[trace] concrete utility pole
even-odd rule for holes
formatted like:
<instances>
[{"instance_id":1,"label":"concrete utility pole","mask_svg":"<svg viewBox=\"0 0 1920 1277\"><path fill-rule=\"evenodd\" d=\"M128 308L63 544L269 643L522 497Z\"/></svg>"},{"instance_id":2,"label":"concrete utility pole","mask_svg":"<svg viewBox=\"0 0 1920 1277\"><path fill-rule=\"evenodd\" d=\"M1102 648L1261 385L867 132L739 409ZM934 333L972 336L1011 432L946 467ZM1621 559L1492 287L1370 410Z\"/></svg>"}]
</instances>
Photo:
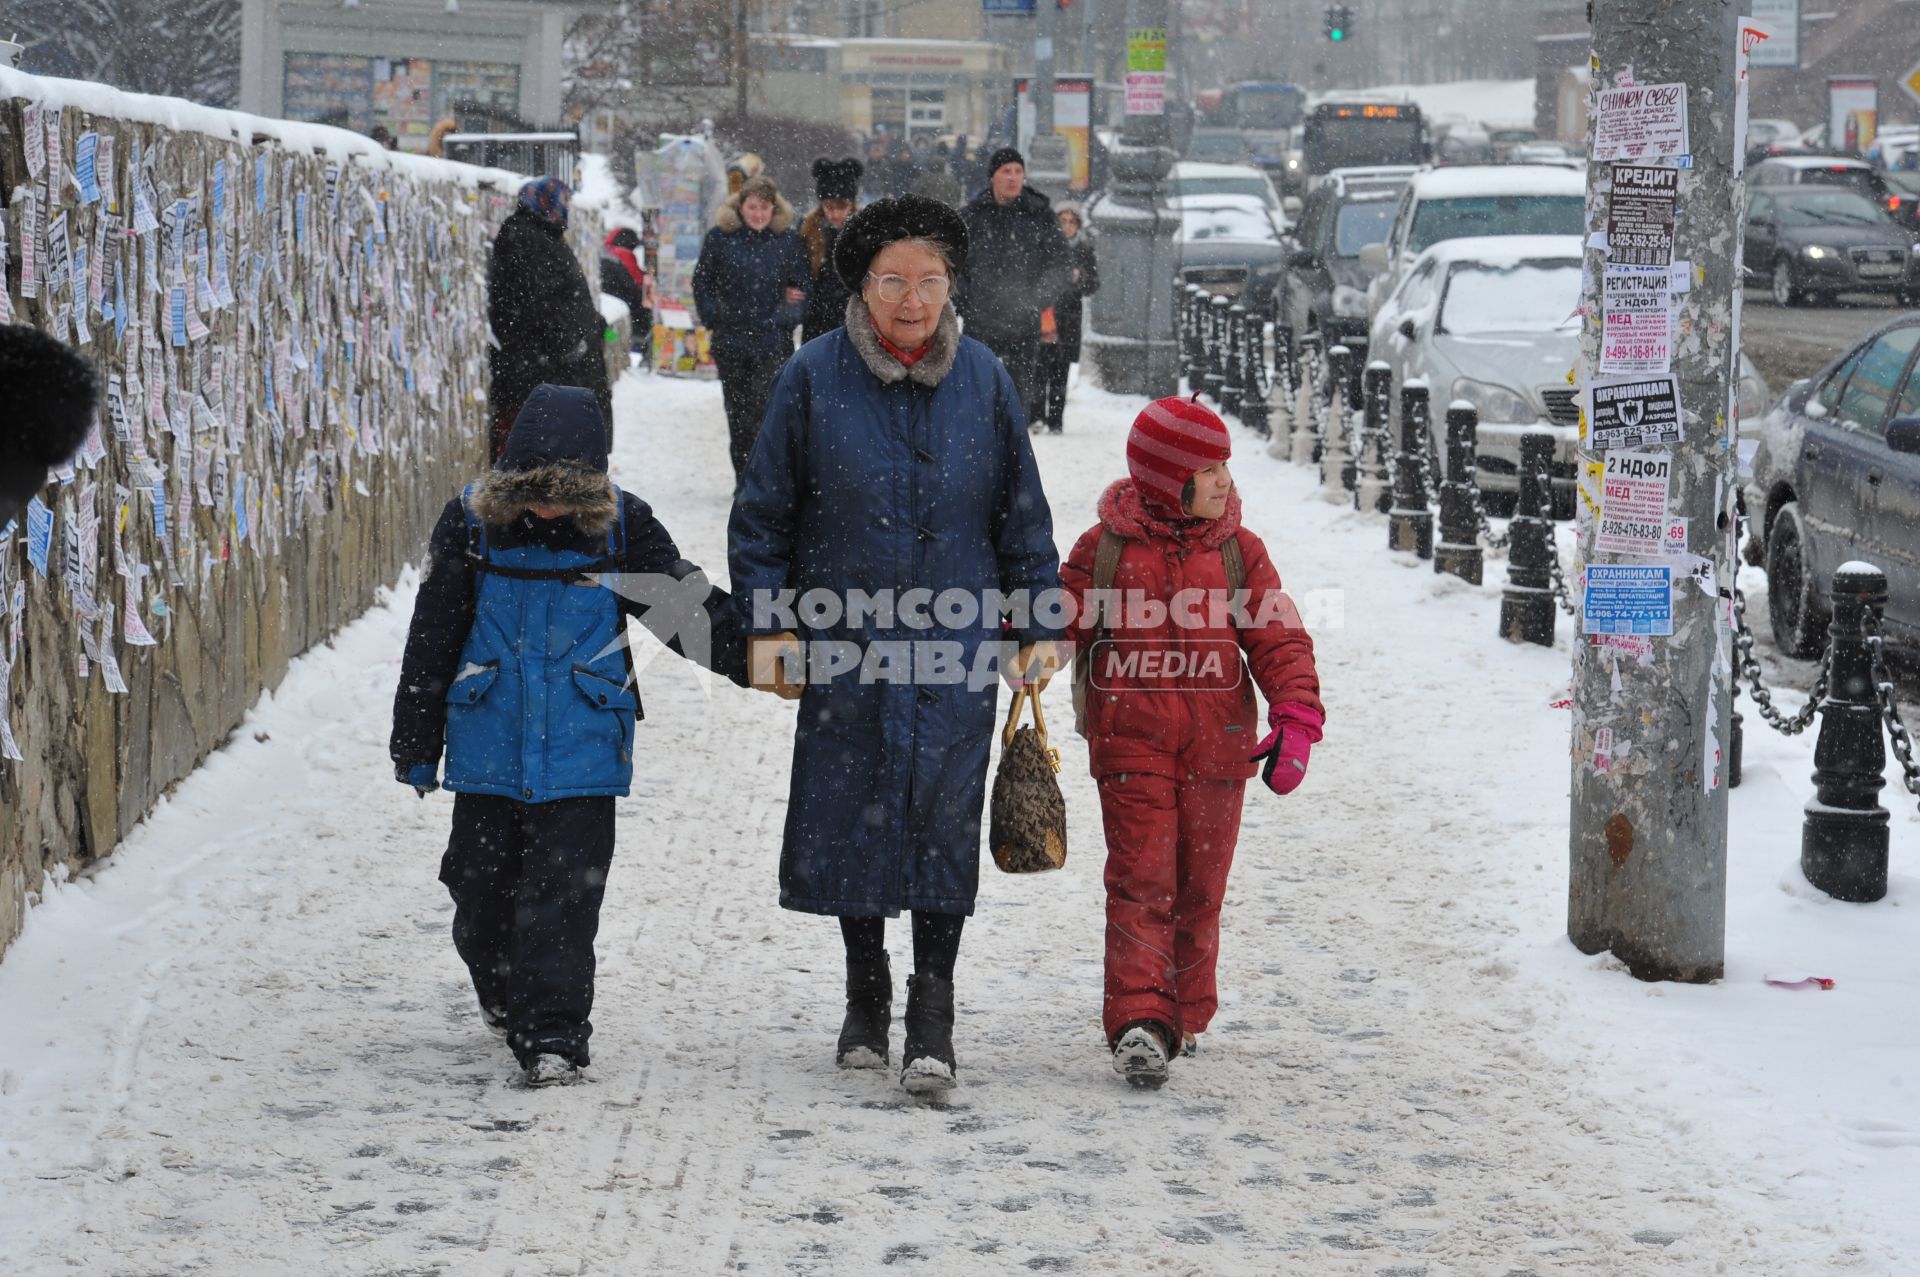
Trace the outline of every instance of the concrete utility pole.
<instances>
[{"instance_id":1,"label":"concrete utility pole","mask_svg":"<svg viewBox=\"0 0 1920 1277\"><path fill-rule=\"evenodd\" d=\"M1070 185L1070 150L1067 140L1055 132L1055 86L1057 59L1056 40L1059 25L1057 0L1036 0L1035 74L1030 85L1030 96L1034 110L1035 128L1026 156L1029 184L1055 200L1065 199Z\"/></svg>"},{"instance_id":2,"label":"concrete utility pole","mask_svg":"<svg viewBox=\"0 0 1920 1277\"><path fill-rule=\"evenodd\" d=\"M1118 142L1108 157L1113 191L1095 204L1091 219L1102 238L1102 287L1094 297L1087 343L1104 387L1117 393L1161 397L1176 393L1180 372L1174 325L1175 230L1179 219L1163 204L1160 187L1174 160L1166 111L1168 0L1128 0L1125 69L1126 111Z\"/></svg>"},{"instance_id":3,"label":"concrete utility pole","mask_svg":"<svg viewBox=\"0 0 1920 1277\"><path fill-rule=\"evenodd\" d=\"M1641 979L1705 982L1723 975L1725 926L1731 659L1724 590L1731 588L1734 479L1730 393L1735 373L1741 214L1736 89L1737 5L1697 0L1593 0L1596 108L1589 129L1588 230L1608 234L1607 248L1588 247L1582 373L1585 390L1578 566L1586 575L1579 631L1574 635L1569 936L1584 953L1610 950ZM1585 479L1588 461L1606 466L1599 488ZM1660 282L1667 258L1685 265Z\"/></svg>"}]
</instances>

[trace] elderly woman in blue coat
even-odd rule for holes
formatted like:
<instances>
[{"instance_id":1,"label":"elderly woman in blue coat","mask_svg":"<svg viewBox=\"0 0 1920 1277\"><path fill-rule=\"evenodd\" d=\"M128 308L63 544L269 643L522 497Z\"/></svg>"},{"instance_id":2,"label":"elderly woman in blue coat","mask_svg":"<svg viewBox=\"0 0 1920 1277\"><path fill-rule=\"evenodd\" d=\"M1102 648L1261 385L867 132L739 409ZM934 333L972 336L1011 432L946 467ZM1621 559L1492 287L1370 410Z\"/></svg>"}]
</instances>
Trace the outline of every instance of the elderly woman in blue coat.
<instances>
[{"instance_id":1,"label":"elderly woman in blue coat","mask_svg":"<svg viewBox=\"0 0 1920 1277\"><path fill-rule=\"evenodd\" d=\"M849 220L835 246L834 265L851 292L843 327L806 345L781 372L732 513L728 553L735 596L755 645L756 685L800 701L780 876L782 907L839 917L847 958L846 1013L835 1055L842 1068L888 1068L893 985L884 938L885 918L912 911L914 971L908 980L901 1082L911 1092L941 1092L954 1085L954 969L963 922L976 904L982 807L999 680L1043 683L1056 663L1058 556L1021 405L1007 371L984 345L960 335L949 293L966 254L966 228L947 205L908 194L875 202Z\"/></svg>"}]
</instances>

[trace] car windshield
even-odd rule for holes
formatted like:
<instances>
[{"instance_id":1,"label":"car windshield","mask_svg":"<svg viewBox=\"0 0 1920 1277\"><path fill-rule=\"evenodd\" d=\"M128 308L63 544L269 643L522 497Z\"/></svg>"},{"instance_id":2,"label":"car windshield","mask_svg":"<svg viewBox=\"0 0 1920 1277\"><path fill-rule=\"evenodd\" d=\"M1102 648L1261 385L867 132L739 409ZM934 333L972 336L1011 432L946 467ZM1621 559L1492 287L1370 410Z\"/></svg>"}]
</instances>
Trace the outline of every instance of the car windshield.
<instances>
[{"instance_id":1,"label":"car windshield","mask_svg":"<svg viewBox=\"0 0 1920 1277\"><path fill-rule=\"evenodd\" d=\"M1189 242L1216 241L1265 242L1278 243L1279 236L1270 218L1256 206L1239 204L1224 204L1185 208L1181 210L1182 238Z\"/></svg>"},{"instance_id":2,"label":"car windshield","mask_svg":"<svg viewBox=\"0 0 1920 1277\"><path fill-rule=\"evenodd\" d=\"M1434 331L1460 335L1521 332L1542 333L1578 326L1581 264L1577 259L1537 259L1502 265L1480 262L1455 262L1449 270Z\"/></svg>"},{"instance_id":3,"label":"car windshield","mask_svg":"<svg viewBox=\"0 0 1920 1277\"><path fill-rule=\"evenodd\" d=\"M1384 242L1390 229L1397 204L1394 200L1378 199L1344 205L1338 212L1335 231L1334 256L1346 258L1357 257L1364 246Z\"/></svg>"},{"instance_id":4,"label":"car windshield","mask_svg":"<svg viewBox=\"0 0 1920 1277\"><path fill-rule=\"evenodd\" d=\"M1850 165L1802 169L1799 184L1805 186L1841 187L1871 194L1873 190L1873 178L1870 170Z\"/></svg>"},{"instance_id":5,"label":"car windshield","mask_svg":"<svg viewBox=\"0 0 1920 1277\"><path fill-rule=\"evenodd\" d=\"M1234 162L1246 158L1250 152L1247 142L1237 133L1208 135L1197 134L1192 138L1186 152L1187 158L1198 161L1213 162Z\"/></svg>"},{"instance_id":6,"label":"car windshield","mask_svg":"<svg viewBox=\"0 0 1920 1277\"><path fill-rule=\"evenodd\" d=\"M1180 177L1175 179L1173 194L1178 198L1186 198L1223 195L1248 196L1267 204L1274 204L1270 182L1262 176L1249 174L1245 176Z\"/></svg>"},{"instance_id":7,"label":"car windshield","mask_svg":"<svg viewBox=\"0 0 1920 1277\"><path fill-rule=\"evenodd\" d=\"M1484 236L1585 234L1584 196L1509 195L1505 196L1479 196L1422 200L1417 207L1407 246L1409 251L1419 252L1443 240Z\"/></svg>"},{"instance_id":8,"label":"car windshield","mask_svg":"<svg viewBox=\"0 0 1920 1277\"><path fill-rule=\"evenodd\" d=\"M1775 197L1781 211L1781 223L1787 227L1819 227L1891 225L1891 219L1886 210L1876 202L1854 193L1841 191L1810 191Z\"/></svg>"}]
</instances>

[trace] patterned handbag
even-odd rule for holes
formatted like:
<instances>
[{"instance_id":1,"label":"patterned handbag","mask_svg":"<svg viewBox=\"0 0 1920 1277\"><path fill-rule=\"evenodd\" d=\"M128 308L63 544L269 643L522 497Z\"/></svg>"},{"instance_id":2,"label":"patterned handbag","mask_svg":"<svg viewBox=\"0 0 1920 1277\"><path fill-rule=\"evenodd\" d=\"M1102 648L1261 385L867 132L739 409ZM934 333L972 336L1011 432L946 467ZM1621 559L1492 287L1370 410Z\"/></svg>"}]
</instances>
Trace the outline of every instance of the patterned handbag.
<instances>
[{"instance_id":1,"label":"patterned handbag","mask_svg":"<svg viewBox=\"0 0 1920 1277\"><path fill-rule=\"evenodd\" d=\"M1024 687L1016 689L1003 736L1003 749L992 792L989 844L997 867L1007 873L1033 873L1062 868L1067 855L1065 803L1056 777L1060 767L1058 752L1048 746L1044 716L1038 692ZM1022 707L1030 702L1035 724L1021 726Z\"/></svg>"}]
</instances>

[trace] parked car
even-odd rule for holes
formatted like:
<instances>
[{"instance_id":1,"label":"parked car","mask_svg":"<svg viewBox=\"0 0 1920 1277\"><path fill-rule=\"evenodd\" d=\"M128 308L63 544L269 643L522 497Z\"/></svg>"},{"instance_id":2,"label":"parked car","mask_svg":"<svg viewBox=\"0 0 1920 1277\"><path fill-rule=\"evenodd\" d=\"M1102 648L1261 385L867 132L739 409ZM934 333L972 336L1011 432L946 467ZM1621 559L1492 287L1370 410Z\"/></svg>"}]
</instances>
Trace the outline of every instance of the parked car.
<instances>
[{"instance_id":1,"label":"parked car","mask_svg":"<svg viewBox=\"0 0 1920 1277\"><path fill-rule=\"evenodd\" d=\"M1910 641L1920 629L1920 376L1914 358L1920 350L1920 313L1908 313L1883 326L1811 379L1795 383L1764 418L1745 496L1750 528L1763 550L1768 582L1768 614L1774 640L1783 653L1801 658L1816 656L1824 646L1829 613L1826 601L1835 569L1849 560L1864 559L1885 570L1890 587L1885 619Z\"/></svg>"},{"instance_id":2,"label":"parked car","mask_svg":"<svg viewBox=\"0 0 1920 1277\"><path fill-rule=\"evenodd\" d=\"M1376 275L1369 288L1370 313L1376 313L1382 301L1396 288L1422 252L1442 240L1461 237L1585 234L1585 178L1578 172L1553 166L1510 165L1502 166L1464 166L1417 173L1403 193L1386 243L1363 249L1362 262Z\"/></svg>"},{"instance_id":3,"label":"parked car","mask_svg":"<svg viewBox=\"0 0 1920 1277\"><path fill-rule=\"evenodd\" d=\"M1778 118L1762 118L1749 121L1744 142L1748 163L1753 164L1770 155L1795 151L1801 148L1801 129L1794 121Z\"/></svg>"},{"instance_id":4,"label":"parked car","mask_svg":"<svg viewBox=\"0 0 1920 1277\"><path fill-rule=\"evenodd\" d=\"M1865 158L1880 170L1912 169L1916 159L1920 154L1920 126L1898 126L1882 129L1867 150Z\"/></svg>"},{"instance_id":5,"label":"parked car","mask_svg":"<svg viewBox=\"0 0 1920 1277\"><path fill-rule=\"evenodd\" d=\"M1913 231L1897 224L1885 206L1852 190L1818 185L1754 190L1749 196L1743 254L1744 273L1750 278L1769 281L1773 300L1782 307L1827 300L1836 292L1893 293L1909 305L1920 301L1920 246Z\"/></svg>"},{"instance_id":6,"label":"parked car","mask_svg":"<svg viewBox=\"0 0 1920 1277\"><path fill-rule=\"evenodd\" d=\"M1489 127L1487 134L1493 149L1495 162L1513 162L1511 153L1518 146L1533 142L1537 139L1537 131L1530 127L1511 126Z\"/></svg>"},{"instance_id":7,"label":"parked car","mask_svg":"<svg viewBox=\"0 0 1920 1277\"><path fill-rule=\"evenodd\" d=\"M1557 438L1551 473L1555 514L1564 518L1573 515L1578 409L1567 375L1579 356L1582 235L1566 234L1444 239L1423 251L1377 312L1370 330L1370 360L1383 361L1393 370L1394 403L1408 380L1421 379L1429 386L1434 428L1431 443L1435 464L1444 454L1445 407L1455 399L1470 402L1479 413L1476 460L1479 482L1490 513L1511 513L1518 491L1519 439L1525 429L1550 428Z\"/></svg>"},{"instance_id":8,"label":"parked car","mask_svg":"<svg viewBox=\"0 0 1920 1277\"><path fill-rule=\"evenodd\" d=\"M1192 197L1181 203L1177 239L1182 281L1198 284L1213 293L1242 298L1250 310L1264 319L1271 319L1275 290L1284 268L1285 252L1281 225L1261 201L1243 196Z\"/></svg>"},{"instance_id":9,"label":"parked car","mask_svg":"<svg viewBox=\"0 0 1920 1277\"><path fill-rule=\"evenodd\" d=\"M1826 154L1775 155L1753 166L1747 173L1748 191L1786 187L1816 186L1849 189L1885 206L1890 193L1880 173L1870 164L1858 158Z\"/></svg>"},{"instance_id":10,"label":"parked car","mask_svg":"<svg viewBox=\"0 0 1920 1277\"><path fill-rule=\"evenodd\" d=\"M1359 259L1364 246L1384 240L1397 205L1397 189L1364 184L1345 191L1331 177L1310 194L1288 242L1288 257L1275 302L1276 319L1297 354L1299 336L1312 331L1322 336L1325 350L1342 343L1357 352L1365 350L1368 340L1367 287L1371 276Z\"/></svg>"},{"instance_id":11,"label":"parked car","mask_svg":"<svg viewBox=\"0 0 1920 1277\"><path fill-rule=\"evenodd\" d=\"M1546 164L1584 171L1586 161L1563 143L1555 141L1533 141L1514 145L1508 153L1507 162L1517 164Z\"/></svg>"},{"instance_id":12,"label":"parked car","mask_svg":"<svg viewBox=\"0 0 1920 1277\"><path fill-rule=\"evenodd\" d=\"M1895 222L1911 230L1920 231L1920 171L1908 170L1897 170L1882 173L1882 178L1890 190L1889 211Z\"/></svg>"},{"instance_id":13,"label":"parked car","mask_svg":"<svg viewBox=\"0 0 1920 1277\"><path fill-rule=\"evenodd\" d=\"M1410 165L1384 165L1338 168L1330 171L1322 180L1322 185L1331 186L1338 196L1363 190L1390 191L1396 198L1421 168Z\"/></svg>"},{"instance_id":14,"label":"parked car","mask_svg":"<svg viewBox=\"0 0 1920 1277\"><path fill-rule=\"evenodd\" d=\"M1188 160L1174 164L1166 182L1166 193L1169 205L1177 210L1190 200L1210 201L1218 196L1235 196L1255 199L1266 206L1275 217L1284 220L1281 198L1267 174L1262 170L1251 165L1207 163Z\"/></svg>"}]
</instances>

